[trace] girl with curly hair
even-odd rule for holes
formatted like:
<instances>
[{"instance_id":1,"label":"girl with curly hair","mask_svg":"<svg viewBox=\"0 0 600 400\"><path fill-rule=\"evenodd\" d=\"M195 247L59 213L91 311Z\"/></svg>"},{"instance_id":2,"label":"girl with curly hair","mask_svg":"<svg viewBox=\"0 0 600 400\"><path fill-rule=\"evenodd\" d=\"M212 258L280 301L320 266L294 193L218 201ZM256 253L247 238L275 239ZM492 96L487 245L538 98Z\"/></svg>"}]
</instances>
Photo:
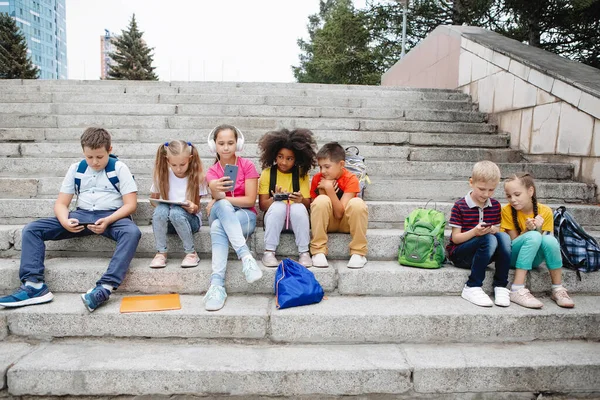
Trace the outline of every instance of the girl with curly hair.
<instances>
[{"instance_id":1,"label":"girl with curly hair","mask_svg":"<svg viewBox=\"0 0 600 400\"><path fill-rule=\"evenodd\" d=\"M317 165L316 158L316 142L311 131L307 129L296 129L290 132L286 129L281 130L269 132L262 137L259 142L260 158L263 170L259 181L259 207L264 212L265 248L262 263L267 267L276 267L279 263L275 254L280 238L281 233L284 229L293 231L299 254L299 263L307 267L313 266L309 251L310 235L310 227L308 211L310 204L310 192L309 171Z\"/></svg>"}]
</instances>

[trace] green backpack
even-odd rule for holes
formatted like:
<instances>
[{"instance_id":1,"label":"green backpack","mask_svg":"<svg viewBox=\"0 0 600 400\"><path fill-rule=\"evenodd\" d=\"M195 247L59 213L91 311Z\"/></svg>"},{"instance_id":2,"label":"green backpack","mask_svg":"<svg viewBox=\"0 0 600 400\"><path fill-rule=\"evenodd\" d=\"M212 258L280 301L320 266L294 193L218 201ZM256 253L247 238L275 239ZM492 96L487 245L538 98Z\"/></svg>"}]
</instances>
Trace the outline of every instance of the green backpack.
<instances>
[{"instance_id":1,"label":"green backpack","mask_svg":"<svg viewBox=\"0 0 600 400\"><path fill-rule=\"evenodd\" d=\"M415 209L406 217L404 225L404 233L401 237L398 259L399 263L406 266L409 266L432 269L441 267L445 259L444 240L444 230L446 223L445 217L443 213L432 209Z\"/></svg>"}]
</instances>

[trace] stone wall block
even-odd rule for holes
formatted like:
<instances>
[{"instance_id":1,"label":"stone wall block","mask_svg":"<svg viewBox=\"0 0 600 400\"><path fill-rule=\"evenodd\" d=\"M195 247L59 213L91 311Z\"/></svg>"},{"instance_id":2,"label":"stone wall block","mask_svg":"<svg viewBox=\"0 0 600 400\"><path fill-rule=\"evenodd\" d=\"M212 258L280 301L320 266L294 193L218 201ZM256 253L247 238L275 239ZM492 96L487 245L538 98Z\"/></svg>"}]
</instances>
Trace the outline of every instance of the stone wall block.
<instances>
[{"instance_id":1,"label":"stone wall block","mask_svg":"<svg viewBox=\"0 0 600 400\"><path fill-rule=\"evenodd\" d=\"M592 156L600 156L600 119L595 119L593 135Z\"/></svg>"},{"instance_id":2,"label":"stone wall block","mask_svg":"<svg viewBox=\"0 0 600 400\"><path fill-rule=\"evenodd\" d=\"M514 86L513 103L513 109L532 107L536 105L537 89L536 87L519 78L515 78Z\"/></svg>"},{"instance_id":3,"label":"stone wall block","mask_svg":"<svg viewBox=\"0 0 600 400\"><path fill-rule=\"evenodd\" d=\"M559 154L572 155L589 155L591 150L593 129L594 129L594 121L592 117L587 114L568 104L562 101L561 105L559 126L558 131L558 142L557 151Z\"/></svg>"},{"instance_id":4,"label":"stone wall block","mask_svg":"<svg viewBox=\"0 0 600 400\"><path fill-rule=\"evenodd\" d=\"M575 87L560 80L556 79L552 88L551 93L557 97L569 103L574 106L578 106L582 94L581 90Z\"/></svg>"},{"instance_id":5,"label":"stone wall block","mask_svg":"<svg viewBox=\"0 0 600 400\"><path fill-rule=\"evenodd\" d=\"M546 91L541 89L537 89L536 105L540 105L552 103L559 101L558 99L550 94Z\"/></svg>"},{"instance_id":6,"label":"stone wall block","mask_svg":"<svg viewBox=\"0 0 600 400\"><path fill-rule=\"evenodd\" d=\"M462 49L459 58L459 67L458 82L458 86L462 86L471 83L471 74L473 54L468 51Z\"/></svg>"},{"instance_id":7,"label":"stone wall block","mask_svg":"<svg viewBox=\"0 0 600 400\"><path fill-rule=\"evenodd\" d=\"M500 53L494 51L492 55L492 58L491 62L492 62L501 68L505 70L509 69L510 62L510 58Z\"/></svg>"},{"instance_id":8,"label":"stone wall block","mask_svg":"<svg viewBox=\"0 0 600 400\"><path fill-rule=\"evenodd\" d=\"M476 81L485 77L489 74L487 72L488 66L488 62L481 58L475 55L473 55L471 59L472 63L471 70L471 81Z\"/></svg>"},{"instance_id":9,"label":"stone wall block","mask_svg":"<svg viewBox=\"0 0 600 400\"><path fill-rule=\"evenodd\" d=\"M560 102L546 105L536 106L533 111L533 118L531 136L531 140L530 153L535 154L553 154L555 151L557 135L558 135L558 123L560 112Z\"/></svg>"},{"instance_id":10,"label":"stone wall block","mask_svg":"<svg viewBox=\"0 0 600 400\"><path fill-rule=\"evenodd\" d=\"M530 150L530 145L532 128L533 112L534 108L529 108L522 111L520 133L518 142L513 142L511 137L511 148L517 148L527 154Z\"/></svg>"},{"instance_id":11,"label":"stone wall block","mask_svg":"<svg viewBox=\"0 0 600 400\"><path fill-rule=\"evenodd\" d=\"M598 119L600 119L600 97L595 97L587 93L582 92L579 104L579 109L589 114Z\"/></svg>"},{"instance_id":12,"label":"stone wall block","mask_svg":"<svg viewBox=\"0 0 600 400\"><path fill-rule=\"evenodd\" d=\"M503 71L503 70L494 64L490 62L487 62L487 70L486 72L488 76L491 75L493 75L499 72Z\"/></svg>"},{"instance_id":13,"label":"stone wall block","mask_svg":"<svg viewBox=\"0 0 600 400\"><path fill-rule=\"evenodd\" d=\"M493 112L494 104L494 77L489 77L489 76L479 81L478 82L478 96L479 110L480 112L491 113Z\"/></svg>"},{"instance_id":14,"label":"stone wall block","mask_svg":"<svg viewBox=\"0 0 600 400\"><path fill-rule=\"evenodd\" d=\"M500 132L504 132L510 134L511 139L511 143L519 143L520 137L521 122L522 114L522 110L514 110L516 111L511 111L501 114L498 119L498 127Z\"/></svg>"},{"instance_id":15,"label":"stone wall block","mask_svg":"<svg viewBox=\"0 0 600 400\"><path fill-rule=\"evenodd\" d=\"M554 82L554 78L551 77L534 69L532 69L529 74L528 81L534 85L546 91L547 92L551 92Z\"/></svg>"},{"instance_id":16,"label":"stone wall block","mask_svg":"<svg viewBox=\"0 0 600 400\"><path fill-rule=\"evenodd\" d=\"M518 77L526 81L528 78L531 68L526 66L519 62L513 59L511 59L509 69L509 71Z\"/></svg>"},{"instance_id":17,"label":"stone wall block","mask_svg":"<svg viewBox=\"0 0 600 400\"><path fill-rule=\"evenodd\" d=\"M515 76L507 72L502 72L493 76L494 80L495 89L494 94L494 103L493 112L500 112L510 110L512 109L514 86Z\"/></svg>"},{"instance_id":18,"label":"stone wall block","mask_svg":"<svg viewBox=\"0 0 600 400\"><path fill-rule=\"evenodd\" d=\"M580 178L583 182L590 183L598 184L600 181L600 159L596 158L589 158L585 157L587 158L582 158L581 165L581 174ZM600 201L600 195L597 189L596 194L596 202Z\"/></svg>"}]
</instances>

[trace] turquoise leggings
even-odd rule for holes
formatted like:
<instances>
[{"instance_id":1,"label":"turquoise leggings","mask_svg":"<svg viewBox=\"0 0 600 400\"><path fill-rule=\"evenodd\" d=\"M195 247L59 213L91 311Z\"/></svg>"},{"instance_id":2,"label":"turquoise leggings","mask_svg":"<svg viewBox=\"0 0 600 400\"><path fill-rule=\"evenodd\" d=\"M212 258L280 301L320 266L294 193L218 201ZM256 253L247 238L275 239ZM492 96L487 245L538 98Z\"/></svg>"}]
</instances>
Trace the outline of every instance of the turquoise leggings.
<instances>
[{"instance_id":1,"label":"turquoise leggings","mask_svg":"<svg viewBox=\"0 0 600 400\"><path fill-rule=\"evenodd\" d=\"M512 241L511 266L518 269L529 270L540 265L545 260L548 269L557 269L562 267L562 261L559 244L555 237L551 235L543 235L537 231L530 231L519 236Z\"/></svg>"}]
</instances>

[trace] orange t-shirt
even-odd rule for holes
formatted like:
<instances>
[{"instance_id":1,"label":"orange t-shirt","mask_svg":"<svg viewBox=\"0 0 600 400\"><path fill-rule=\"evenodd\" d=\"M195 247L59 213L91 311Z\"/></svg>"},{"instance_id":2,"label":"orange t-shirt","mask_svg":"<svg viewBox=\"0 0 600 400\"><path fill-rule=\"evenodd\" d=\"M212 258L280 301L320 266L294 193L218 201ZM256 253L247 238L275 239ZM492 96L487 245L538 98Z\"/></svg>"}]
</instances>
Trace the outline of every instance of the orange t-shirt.
<instances>
[{"instance_id":1,"label":"orange t-shirt","mask_svg":"<svg viewBox=\"0 0 600 400\"><path fill-rule=\"evenodd\" d=\"M360 185L358 179L354 174L343 168L341 177L337 179L338 188L341 190L338 193L338 199L345 193L355 193L355 197L360 191ZM310 192L311 198L315 198L319 195L317 187L323 175L319 172L313 178L311 184L311 190Z\"/></svg>"}]
</instances>

